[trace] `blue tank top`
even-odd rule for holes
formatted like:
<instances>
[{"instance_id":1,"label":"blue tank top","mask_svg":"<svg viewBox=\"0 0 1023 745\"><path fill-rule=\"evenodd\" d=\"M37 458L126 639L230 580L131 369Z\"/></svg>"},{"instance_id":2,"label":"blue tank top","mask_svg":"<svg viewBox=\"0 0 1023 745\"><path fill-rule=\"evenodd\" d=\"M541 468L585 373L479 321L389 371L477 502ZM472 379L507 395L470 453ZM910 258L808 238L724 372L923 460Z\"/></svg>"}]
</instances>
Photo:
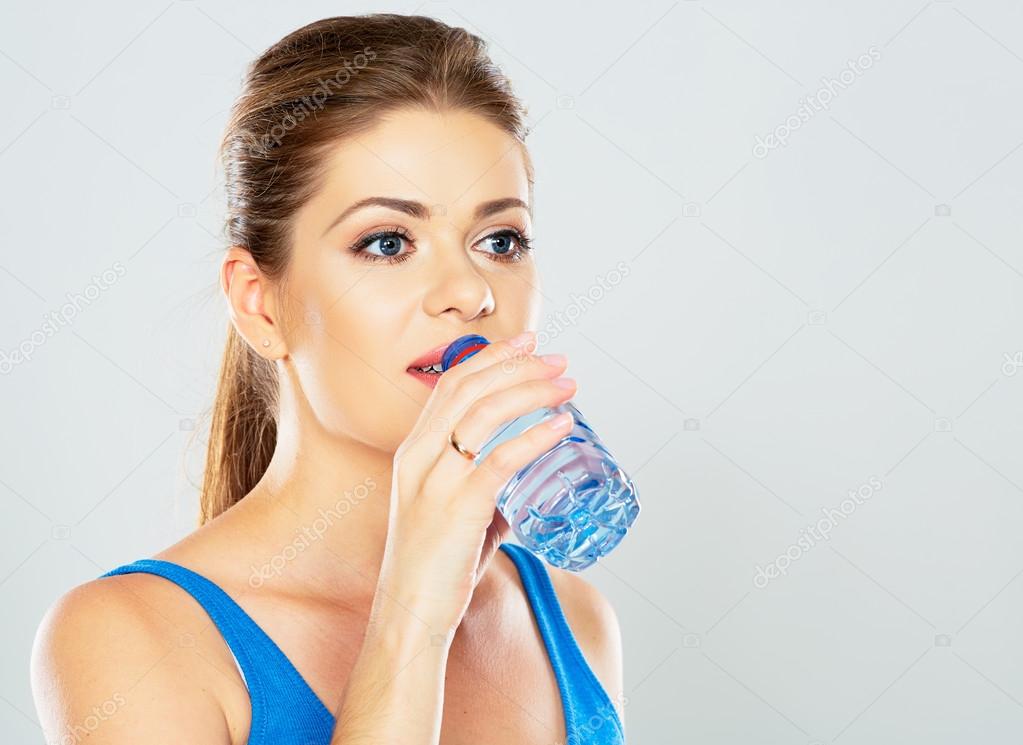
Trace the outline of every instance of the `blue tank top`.
<instances>
[{"instance_id":1,"label":"blue tank top","mask_svg":"<svg viewBox=\"0 0 1023 745\"><path fill-rule=\"evenodd\" d=\"M176 563L148 558L120 566L106 573L102 577L138 572L155 574L174 582L193 596L206 611L223 636L235 658L249 692L252 715L248 745L329 745L336 719L278 646L233 599L212 581ZM616 711L605 690L585 660L566 620L545 566L540 559L521 546L505 543L500 546L516 565L550 660L560 693L565 721L567 745L624 745L623 728Z\"/></svg>"}]
</instances>

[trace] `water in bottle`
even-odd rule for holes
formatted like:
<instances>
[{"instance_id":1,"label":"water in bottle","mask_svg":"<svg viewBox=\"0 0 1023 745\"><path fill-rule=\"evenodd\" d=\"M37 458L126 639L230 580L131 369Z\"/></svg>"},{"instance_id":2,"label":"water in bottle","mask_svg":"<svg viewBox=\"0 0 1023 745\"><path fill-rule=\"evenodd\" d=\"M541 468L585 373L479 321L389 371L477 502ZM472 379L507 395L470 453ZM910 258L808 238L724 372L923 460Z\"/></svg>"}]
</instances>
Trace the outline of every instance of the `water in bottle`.
<instances>
[{"instance_id":1,"label":"water in bottle","mask_svg":"<svg viewBox=\"0 0 1023 745\"><path fill-rule=\"evenodd\" d=\"M617 546L637 517L640 507L636 488L574 405L566 402L554 407L545 407L502 424L481 447L475 462L479 464L491 450L534 425L563 412L569 412L574 420L572 428L558 443L516 473L498 495L497 506L522 545L554 566L573 571L585 569ZM490 343L484 336L469 334L454 340L444 352L440 366L445 371L481 350ZM515 364L513 359L503 364Z\"/></svg>"}]
</instances>

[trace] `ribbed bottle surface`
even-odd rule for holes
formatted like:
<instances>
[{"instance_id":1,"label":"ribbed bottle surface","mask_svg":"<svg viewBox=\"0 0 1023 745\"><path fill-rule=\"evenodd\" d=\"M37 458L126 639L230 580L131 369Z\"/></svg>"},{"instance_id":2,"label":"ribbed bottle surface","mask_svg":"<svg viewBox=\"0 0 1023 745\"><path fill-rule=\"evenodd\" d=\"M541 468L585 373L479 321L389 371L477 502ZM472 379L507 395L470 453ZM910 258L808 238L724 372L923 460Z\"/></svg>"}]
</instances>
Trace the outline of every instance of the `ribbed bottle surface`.
<instances>
[{"instance_id":1,"label":"ribbed bottle surface","mask_svg":"<svg viewBox=\"0 0 1023 745\"><path fill-rule=\"evenodd\" d=\"M475 463L480 463L491 450L534 425L562 412L569 412L573 418L572 430L553 447L518 471L498 495L497 505L521 544L554 566L573 571L585 569L617 546L637 517L640 507L636 488L574 405L567 402L555 407L545 407L507 422L498 428L480 449ZM442 357L441 366L445 371L483 349L490 342L484 337L474 334L463 336L451 343Z\"/></svg>"}]
</instances>

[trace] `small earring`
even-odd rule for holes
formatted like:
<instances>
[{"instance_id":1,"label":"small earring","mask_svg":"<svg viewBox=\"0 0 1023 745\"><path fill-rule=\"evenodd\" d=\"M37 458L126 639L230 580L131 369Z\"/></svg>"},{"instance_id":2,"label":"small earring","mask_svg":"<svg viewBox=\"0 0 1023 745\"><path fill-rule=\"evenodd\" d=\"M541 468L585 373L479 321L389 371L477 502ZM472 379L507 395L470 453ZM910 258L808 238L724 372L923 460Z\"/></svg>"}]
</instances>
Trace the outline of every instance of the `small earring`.
<instances>
[{"instance_id":1,"label":"small earring","mask_svg":"<svg viewBox=\"0 0 1023 745\"><path fill-rule=\"evenodd\" d=\"M271 343L269 339L264 339L262 342L262 346L265 347L269 347Z\"/></svg>"}]
</instances>

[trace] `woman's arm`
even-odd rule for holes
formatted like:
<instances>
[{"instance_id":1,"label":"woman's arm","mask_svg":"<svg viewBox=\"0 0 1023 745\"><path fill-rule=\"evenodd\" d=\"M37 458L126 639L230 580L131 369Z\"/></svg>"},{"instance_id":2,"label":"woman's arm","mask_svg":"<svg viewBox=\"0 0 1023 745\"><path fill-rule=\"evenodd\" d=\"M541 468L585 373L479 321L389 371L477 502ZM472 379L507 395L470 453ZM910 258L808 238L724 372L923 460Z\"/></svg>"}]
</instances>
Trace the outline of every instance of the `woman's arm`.
<instances>
[{"instance_id":1,"label":"woman's arm","mask_svg":"<svg viewBox=\"0 0 1023 745\"><path fill-rule=\"evenodd\" d=\"M452 634L432 634L412 604L393 600L383 593L378 592L359 656L348 677L339 712L335 712L337 723L330 745L360 745L364 743L399 742L405 745L430 745L439 741L446 669Z\"/></svg>"},{"instance_id":2,"label":"woman's arm","mask_svg":"<svg viewBox=\"0 0 1023 745\"><path fill-rule=\"evenodd\" d=\"M185 635L144 602L120 577L97 579L68 591L48 609L37 631L31 656L31 682L34 700L46 742L72 742L93 745L179 745L183 742L198 745L230 745L231 739L223 708L213 692L196 680L196 656Z\"/></svg>"}]
</instances>

